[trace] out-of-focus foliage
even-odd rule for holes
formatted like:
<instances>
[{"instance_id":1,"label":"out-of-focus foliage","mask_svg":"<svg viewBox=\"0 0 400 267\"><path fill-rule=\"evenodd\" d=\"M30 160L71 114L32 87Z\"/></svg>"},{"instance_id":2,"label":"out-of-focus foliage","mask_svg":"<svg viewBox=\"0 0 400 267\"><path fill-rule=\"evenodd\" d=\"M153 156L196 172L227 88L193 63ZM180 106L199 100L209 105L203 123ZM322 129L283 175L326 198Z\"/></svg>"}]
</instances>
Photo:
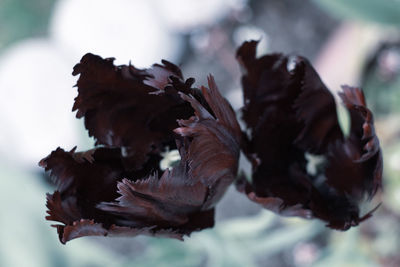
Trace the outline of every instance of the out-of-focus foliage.
<instances>
[{"instance_id":1,"label":"out-of-focus foliage","mask_svg":"<svg viewBox=\"0 0 400 267\"><path fill-rule=\"evenodd\" d=\"M37 0L33 1L25 0L0 0L0 48L1 48L19 39L29 37L44 35L47 31L47 26L53 4L54 4L55 0Z\"/></svg>"},{"instance_id":2,"label":"out-of-focus foliage","mask_svg":"<svg viewBox=\"0 0 400 267\"><path fill-rule=\"evenodd\" d=\"M362 238L358 229L351 229L345 234L341 233L337 233L332 235L328 245L321 253L321 257L313 266L317 267L330 266L341 266L364 267L377 266L377 264L371 261L365 247L360 248L359 246L360 242L363 242Z\"/></svg>"},{"instance_id":3,"label":"out-of-focus foliage","mask_svg":"<svg viewBox=\"0 0 400 267\"><path fill-rule=\"evenodd\" d=\"M382 79L378 77L377 73L371 73L367 78L365 90L368 95L369 102L373 105L378 115L393 113L391 112L400 112L400 77L395 77L393 81L387 81Z\"/></svg>"},{"instance_id":4,"label":"out-of-focus foliage","mask_svg":"<svg viewBox=\"0 0 400 267\"><path fill-rule=\"evenodd\" d=\"M365 69L363 77L362 85L365 89L367 97L372 107L377 112L382 138L382 142L384 149L386 162L385 166L386 186L384 197L386 205L400 216L400 209L398 204L400 201L400 42L389 42L381 45L367 63Z\"/></svg>"},{"instance_id":5,"label":"out-of-focus foliage","mask_svg":"<svg viewBox=\"0 0 400 267\"><path fill-rule=\"evenodd\" d=\"M399 205L400 201L400 42L388 41L390 42L383 42L373 54L368 56L370 58L365 65L361 86L365 88L366 96L377 115L376 120L379 133L383 149L385 162L384 176L384 192L382 196L383 206L378 216L371 225L365 235L370 238L372 252L376 254L376 257L379 263L384 266L399 266L400 262L400 257L398 254L400 243L400 225L399 223L400 211Z\"/></svg>"},{"instance_id":6,"label":"out-of-focus foliage","mask_svg":"<svg viewBox=\"0 0 400 267\"><path fill-rule=\"evenodd\" d=\"M399 114L400 110L400 42L396 43L386 43L381 45L373 57L369 61L366 66L363 76L363 87L366 93L368 101L370 102L371 106L377 114L383 116L394 112Z\"/></svg>"},{"instance_id":7,"label":"out-of-focus foliage","mask_svg":"<svg viewBox=\"0 0 400 267\"><path fill-rule=\"evenodd\" d=\"M1 238L0 247L0 266L38 267L53 266L57 266L61 267L66 266L120 266L121 263L119 259L113 259L110 252L102 250L99 246L92 242L84 240L76 242L71 246L63 246L58 242L56 233L52 231L47 231L49 224L44 222L44 207L45 203L41 195L51 189L40 183L40 179L36 176L23 171L18 171L13 168L0 164L0 188L2 188L0 196L0 234Z\"/></svg>"},{"instance_id":8,"label":"out-of-focus foliage","mask_svg":"<svg viewBox=\"0 0 400 267\"><path fill-rule=\"evenodd\" d=\"M129 266L237 266L246 266L251 267L260 266L259 262L270 262L269 259L285 251L290 250L297 244L311 241L324 227L320 222L315 221L313 222L301 220L295 218L283 220L270 212L266 211L262 211L256 216L245 218L240 218L227 221L217 225L215 228L198 233L194 233L190 238L186 238L183 243L176 242L172 240L162 239L153 239L149 240L149 246L146 252L141 256L134 259ZM288 262L293 260L289 257ZM282 225L277 228L278 223Z\"/></svg>"},{"instance_id":9,"label":"out-of-focus foliage","mask_svg":"<svg viewBox=\"0 0 400 267\"><path fill-rule=\"evenodd\" d=\"M376 22L389 24L400 25L400 1L394 0L312 0L314 1L326 10L342 17L349 19L359 19Z\"/></svg>"},{"instance_id":10,"label":"out-of-focus foliage","mask_svg":"<svg viewBox=\"0 0 400 267\"><path fill-rule=\"evenodd\" d=\"M386 189L384 201L396 214L400 216L400 204L399 206L400 200L400 140L397 140L396 144L391 147L387 147L385 154L387 160L386 171ZM396 119L400 121L400 115Z\"/></svg>"}]
</instances>

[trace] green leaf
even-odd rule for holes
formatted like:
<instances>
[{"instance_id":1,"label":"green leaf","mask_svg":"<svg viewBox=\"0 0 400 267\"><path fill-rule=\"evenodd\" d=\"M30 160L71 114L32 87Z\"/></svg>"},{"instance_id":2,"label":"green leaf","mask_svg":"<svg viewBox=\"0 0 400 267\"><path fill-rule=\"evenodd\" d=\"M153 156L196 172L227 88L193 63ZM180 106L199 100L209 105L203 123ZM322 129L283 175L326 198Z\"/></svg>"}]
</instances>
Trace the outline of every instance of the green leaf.
<instances>
[{"instance_id":1,"label":"green leaf","mask_svg":"<svg viewBox=\"0 0 400 267\"><path fill-rule=\"evenodd\" d=\"M396 0L314 0L316 3L329 12L336 15L349 19L358 19L376 22L380 23L400 25L400 1Z\"/></svg>"},{"instance_id":2,"label":"green leaf","mask_svg":"<svg viewBox=\"0 0 400 267\"><path fill-rule=\"evenodd\" d=\"M44 36L47 32L48 22L55 0L37 0L33 1L27 0L0 0L0 49L3 48L13 42L23 38L37 36Z\"/></svg>"}]
</instances>

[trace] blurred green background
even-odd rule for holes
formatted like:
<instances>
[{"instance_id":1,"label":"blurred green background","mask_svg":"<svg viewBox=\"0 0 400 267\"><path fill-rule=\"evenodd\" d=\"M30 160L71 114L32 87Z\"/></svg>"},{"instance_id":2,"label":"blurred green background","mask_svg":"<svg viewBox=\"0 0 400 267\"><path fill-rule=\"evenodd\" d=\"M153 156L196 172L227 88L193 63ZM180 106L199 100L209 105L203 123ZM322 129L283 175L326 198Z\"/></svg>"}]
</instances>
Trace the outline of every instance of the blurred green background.
<instances>
[{"instance_id":1,"label":"blurred green background","mask_svg":"<svg viewBox=\"0 0 400 267\"><path fill-rule=\"evenodd\" d=\"M2 131L0 135L0 266L270 266L400 266L400 0L315 0L311 1L283 0L252 1L240 0L111 0L0 0L0 120ZM93 143L71 110L76 91L72 87L76 80L71 74L73 66L85 52L94 52L106 57L117 56L117 63L126 64L131 58L134 65L146 67L164 57L180 64L186 76L198 77L197 85L204 84L208 73L214 74L219 86L238 112L241 105L240 72L234 57L235 50L244 39L261 39L261 52L294 52L304 55L313 61L322 78L333 91L337 91L342 83L364 87L369 106L374 110L377 131L384 151L384 190L366 210L382 200L382 205L372 218L347 232L327 230L321 222L281 217L261 209L231 188L217 208L217 222L215 228L196 233L182 242L174 240L143 237L129 238L81 238L64 245L59 244L56 232L45 219L45 193L55 190L36 163L58 146L70 149L77 143L79 151L90 147Z\"/></svg>"}]
</instances>

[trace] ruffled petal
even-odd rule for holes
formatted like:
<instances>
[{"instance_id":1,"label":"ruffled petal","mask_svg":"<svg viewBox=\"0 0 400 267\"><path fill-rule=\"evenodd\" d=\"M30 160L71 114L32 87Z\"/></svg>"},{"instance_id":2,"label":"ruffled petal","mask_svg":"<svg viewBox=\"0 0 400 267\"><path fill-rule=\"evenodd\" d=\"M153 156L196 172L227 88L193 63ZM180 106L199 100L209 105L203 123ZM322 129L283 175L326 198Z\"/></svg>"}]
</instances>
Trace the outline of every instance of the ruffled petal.
<instances>
[{"instance_id":1,"label":"ruffled petal","mask_svg":"<svg viewBox=\"0 0 400 267\"><path fill-rule=\"evenodd\" d=\"M145 234L155 236L165 236L181 239L185 235L214 225L214 207L236 176L240 151L241 131L232 107L220 94L212 76L209 77L209 88L204 87L200 90L191 88L193 80L183 82L181 73L178 67L166 61L161 65L154 65L151 70L138 70L130 66L115 67L110 59L104 60L88 53L74 69L75 74L81 73L78 83L79 93L74 106L78 111L78 116L85 116L86 125L96 138L99 144L105 145L86 152L75 152L75 148L68 152L58 148L39 163L50 174L57 186L57 192L47 195L48 219L62 223L55 225L62 243L81 236L92 235L108 236ZM178 148L181 159L178 165L161 173L159 166L161 158L160 153L168 147ZM138 119L147 115L153 118L150 122ZM117 117L113 118L110 114L114 112ZM109 139L111 132L116 134Z\"/></svg>"},{"instance_id":2,"label":"ruffled petal","mask_svg":"<svg viewBox=\"0 0 400 267\"><path fill-rule=\"evenodd\" d=\"M75 100L73 110L77 110L77 118L85 117L85 126L88 130L90 136L94 136L97 143L110 147L120 147L124 158L129 162L125 165L138 170L148 159L149 154L158 154L164 145L168 144L173 150L175 144L172 130L178 126L176 122L177 118L188 118L193 115L193 111L189 104L184 101L179 97L178 90L182 90L187 93L192 91L191 86L194 80L190 79L183 81L182 73L178 67L167 61L163 61L163 65L155 64L152 69L137 69L131 65L114 66L112 58L104 59L92 54L86 54L74 68L73 75L80 75L77 84L79 94ZM173 77L174 82L169 78Z\"/></svg>"},{"instance_id":3,"label":"ruffled petal","mask_svg":"<svg viewBox=\"0 0 400 267\"><path fill-rule=\"evenodd\" d=\"M237 51L238 62L245 68L242 80L245 104L243 110L243 119L247 126L247 133L242 144L242 149L253 164L252 178L251 182L242 178L237 183L238 190L246 194L250 199L266 208L283 215L299 216L308 218L315 217L327 222L327 226L336 229L345 230L370 217L375 209L363 216L360 216L359 205L365 195L371 199L381 186L382 168L382 158L378 139L375 135L371 111L366 107L364 97L360 89L344 86L341 96L346 107L350 111L351 123L350 136L345 139L339 125L334 97L322 82L310 63L305 58L298 56L284 56L280 54L267 55L259 58L255 58L257 42L253 41L244 43ZM308 174L307 167L306 153L318 154L326 160L322 170L315 174Z\"/></svg>"}]
</instances>

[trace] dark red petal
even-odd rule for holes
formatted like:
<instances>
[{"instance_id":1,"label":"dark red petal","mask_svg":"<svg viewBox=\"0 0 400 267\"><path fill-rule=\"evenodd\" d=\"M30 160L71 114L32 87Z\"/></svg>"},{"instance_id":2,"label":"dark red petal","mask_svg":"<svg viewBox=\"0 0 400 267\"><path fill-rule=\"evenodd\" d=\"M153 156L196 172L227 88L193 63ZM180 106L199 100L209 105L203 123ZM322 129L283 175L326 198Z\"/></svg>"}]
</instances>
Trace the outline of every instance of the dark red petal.
<instances>
[{"instance_id":1,"label":"dark red petal","mask_svg":"<svg viewBox=\"0 0 400 267\"><path fill-rule=\"evenodd\" d=\"M85 236L117 236L121 234L125 236L135 236L141 234L149 233L149 232L153 227L138 228L122 227L113 225L108 229L104 228L102 224L93 222L95 220L88 220L83 219L74 222L70 225L64 226L58 225L54 225L57 229L61 243L65 244L67 242L73 239Z\"/></svg>"},{"instance_id":2,"label":"dark red petal","mask_svg":"<svg viewBox=\"0 0 400 267\"><path fill-rule=\"evenodd\" d=\"M147 77L144 83L154 88L161 90L159 91L163 91L165 87L171 83L170 77L172 76L177 78L181 80L183 79L183 76L181 71L178 66L177 66L170 62L165 60L162 60L163 65L158 64L154 64L152 68L151 69L147 69L146 72L151 77Z\"/></svg>"},{"instance_id":3,"label":"dark red petal","mask_svg":"<svg viewBox=\"0 0 400 267\"><path fill-rule=\"evenodd\" d=\"M50 172L60 191L48 196L49 219L63 223L65 225L56 225L62 243L72 239L87 235L132 235L143 234L179 238L192 232L214 226L214 207L236 176L240 150L241 132L232 107L219 93L213 78L209 77L209 89L204 87L199 91L190 88L192 81L184 83L172 77L167 78L172 82L163 89L167 92L152 96L168 99L168 90L174 90L180 101L189 107L193 116L189 118L182 117L178 122L179 127L169 133L175 139L181 158L180 164L171 170L167 169L159 178L160 170L158 166L160 158L150 155L145 163L132 170L124 157L125 149L104 147L85 152L76 153L74 148L69 153L59 148L41 161L40 165ZM161 86L166 78L164 71L159 71L158 66L153 78L158 81L152 81L154 86ZM163 62L172 71L177 72L172 64ZM80 71L83 66L75 67ZM153 121L161 123L158 118ZM127 147L137 152L133 147ZM108 64L107 60L101 64ZM175 87L181 88L175 91ZM159 115L155 110L155 116Z\"/></svg>"},{"instance_id":4,"label":"dark red petal","mask_svg":"<svg viewBox=\"0 0 400 267\"><path fill-rule=\"evenodd\" d=\"M254 191L252 184L243 177L240 177L236 182L236 187L238 191L247 195L250 200L259 204L266 209L270 210L280 215L285 216L295 216L302 217L308 219L312 218L312 214L311 210L307 209L302 205L300 201L296 204L288 205L286 201L278 197L267 196L265 197L258 196Z\"/></svg>"},{"instance_id":5,"label":"dark red petal","mask_svg":"<svg viewBox=\"0 0 400 267\"><path fill-rule=\"evenodd\" d=\"M119 220L119 224L133 226L137 226L147 222L160 225L178 226L184 224L188 221L188 214L196 211L203 204L207 189L203 186L196 184L191 186L185 185L175 177L172 176L170 171L166 170L159 180L158 174L151 175L148 179L135 182L124 179L118 186L118 193L122 195L115 202L107 203L101 203L96 206L104 211L120 215L124 217L124 221ZM173 180L178 183L174 184Z\"/></svg>"},{"instance_id":6,"label":"dark red petal","mask_svg":"<svg viewBox=\"0 0 400 267\"><path fill-rule=\"evenodd\" d=\"M76 98L73 110L77 110L77 118L85 117L85 127L89 130L89 135L95 137L98 144L102 144L111 147L121 147L124 158L128 158L130 168L139 169L148 159L148 153L158 154L165 144L174 145L174 138L172 130L177 127L176 118L189 118L193 113L192 108L179 97L177 90L191 91L192 78L187 84L182 79L182 74L178 67L164 60L164 65L154 65L152 69L140 70L130 65L115 66L112 59L103 59L92 54L86 54L74 68L74 75L80 74L77 84L79 94ZM172 82L171 77L175 77L174 86L169 86Z\"/></svg>"},{"instance_id":7,"label":"dark red petal","mask_svg":"<svg viewBox=\"0 0 400 267\"><path fill-rule=\"evenodd\" d=\"M65 224L70 224L82 217L81 216L81 213L77 207L76 198L73 197L62 200L61 195L59 191L56 191L52 194L47 194L47 201L46 205L48 209L46 219L48 220L61 222Z\"/></svg>"},{"instance_id":8,"label":"dark red petal","mask_svg":"<svg viewBox=\"0 0 400 267\"><path fill-rule=\"evenodd\" d=\"M181 94L184 99L190 102L197 116L193 117L188 120L179 120L180 127L174 131L184 137L188 137L192 139L186 156L182 156L182 160L187 160L189 165L187 182L192 183L199 181L203 183L208 189L208 196L205 205L207 207L213 207L225 192L227 188L235 179L238 167L238 161L240 153L241 131L235 113L229 103L221 95L212 76L208 78L209 88L202 87L202 92L213 113L215 118L211 116L201 104L195 99Z\"/></svg>"},{"instance_id":9,"label":"dark red petal","mask_svg":"<svg viewBox=\"0 0 400 267\"><path fill-rule=\"evenodd\" d=\"M119 149L100 148L82 153L75 152L75 148L68 153L59 147L47 157L40 162L40 165L50 172L50 175L57 186L57 191L52 195L48 195L47 207L49 215L47 219L69 224L81 218L90 218L103 221L109 223L113 223L113 218L109 218L103 211L92 208L98 203L102 201L110 201L116 198L118 195L115 190L118 180L125 176L132 177L136 172L128 172L124 169Z\"/></svg>"},{"instance_id":10,"label":"dark red petal","mask_svg":"<svg viewBox=\"0 0 400 267\"><path fill-rule=\"evenodd\" d=\"M304 126L296 140L296 144L305 151L316 154L321 154L326 153L328 146L335 143L337 141L343 140L343 135L337 119L336 104L333 96L331 93L322 82L314 69L306 59L302 58L301 60L305 66L304 71L304 76L302 80L301 91L295 102L296 115L298 120L303 122Z\"/></svg>"},{"instance_id":11,"label":"dark red petal","mask_svg":"<svg viewBox=\"0 0 400 267\"><path fill-rule=\"evenodd\" d=\"M181 93L182 98L191 103L196 115L188 120L179 120L180 127L174 130L184 138L177 143L180 150L181 160L178 166L164 172L159 179L156 173L150 176L145 180L134 182L125 179L118 185L120 196L116 202L102 203L98 205L101 210L120 215L125 219L119 221L120 224L135 226L145 223L161 226L177 227L186 224L193 213L212 208L221 197L236 176L239 153L239 144L241 135L239 126L235 118L235 114L226 100L220 95L211 76L209 80L210 90L204 87L202 91L204 96L216 117L215 119L195 98Z\"/></svg>"},{"instance_id":12,"label":"dark red petal","mask_svg":"<svg viewBox=\"0 0 400 267\"><path fill-rule=\"evenodd\" d=\"M189 221L178 229L170 228L161 228L155 225L146 227L130 227L114 225L114 224L109 227L105 227L102 223L97 223L93 220L82 219L76 221L69 225L52 225L57 228L59 236L60 242L64 244L73 239L86 236L105 236L116 237L120 236L127 237L133 237L139 235L144 235L158 237L163 237L174 238L183 241L183 236L188 235L192 232L207 228L213 227L214 223L214 209L213 209L202 212L197 212L189 217Z\"/></svg>"},{"instance_id":13,"label":"dark red petal","mask_svg":"<svg viewBox=\"0 0 400 267\"><path fill-rule=\"evenodd\" d=\"M350 112L351 122L350 136L347 140L338 143L332 147L328 157L329 164L326 169L326 174L327 182L339 192L345 194L350 194L357 199L361 199L365 193L372 197L382 185L382 170L383 166L382 153L380 149L379 142L374 129L372 112L366 106L365 100L362 91L358 88L344 86L343 91L340 95L346 107Z\"/></svg>"},{"instance_id":14,"label":"dark red petal","mask_svg":"<svg viewBox=\"0 0 400 267\"><path fill-rule=\"evenodd\" d=\"M331 228L344 230L356 225L370 216L372 212L360 219L358 203L366 193L372 197L381 186L382 166L382 158L377 137L374 132L371 112L366 108L364 96L360 90L347 87L343 88L343 101L350 112L352 125L349 138L345 140L338 123L334 98L306 59L298 56L286 56L274 54L256 58L256 41L244 43L237 51L238 62L245 68L242 80L245 104L243 110L243 118L250 134L243 137L242 148L253 165L252 182L241 180L237 186L238 190L246 194L250 199L275 212L305 217L312 216L326 221ZM325 171L312 175L307 173L305 153L321 154L326 160Z\"/></svg>"},{"instance_id":15,"label":"dark red petal","mask_svg":"<svg viewBox=\"0 0 400 267\"><path fill-rule=\"evenodd\" d=\"M115 186L119 176L127 174L123 166L119 149L115 149L99 148L85 152L75 152L75 148L68 152L58 148L48 156L41 160L40 164L46 171L50 171L50 175L61 194L75 192L79 186L82 194L88 199L107 198L110 194L105 191L111 186ZM111 194L111 199L115 195ZM102 185L97 187L96 185ZM97 190L103 190L100 192Z\"/></svg>"}]
</instances>

